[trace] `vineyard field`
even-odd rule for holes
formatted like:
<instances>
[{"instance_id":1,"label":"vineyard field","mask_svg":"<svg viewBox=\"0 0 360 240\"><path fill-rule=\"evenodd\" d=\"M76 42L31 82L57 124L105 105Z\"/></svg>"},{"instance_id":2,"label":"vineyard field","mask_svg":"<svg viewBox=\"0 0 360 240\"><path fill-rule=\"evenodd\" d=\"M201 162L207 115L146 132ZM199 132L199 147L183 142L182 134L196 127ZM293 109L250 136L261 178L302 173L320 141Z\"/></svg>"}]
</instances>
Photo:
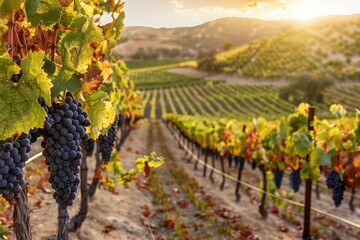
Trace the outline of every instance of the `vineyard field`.
<instances>
[{"instance_id":1,"label":"vineyard field","mask_svg":"<svg viewBox=\"0 0 360 240\"><path fill-rule=\"evenodd\" d=\"M237 118L245 120L250 120L255 117L261 116L269 119L274 120L293 111L295 105L279 98L279 87L270 85L257 86L241 85L231 85L221 81L204 80L203 78L196 78L173 73L161 72L154 73L144 73L133 78L139 89L142 89L144 109L143 113L145 118L162 119L163 115L172 114L202 115L216 117ZM353 110L360 106L360 100L357 95L360 90L360 86L356 85L350 86L336 85L324 91L324 101L316 106L318 112L323 116L329 116L328 111L331 104L335 102L341 104L348 110Z\"/></svg>"}]
</instances>

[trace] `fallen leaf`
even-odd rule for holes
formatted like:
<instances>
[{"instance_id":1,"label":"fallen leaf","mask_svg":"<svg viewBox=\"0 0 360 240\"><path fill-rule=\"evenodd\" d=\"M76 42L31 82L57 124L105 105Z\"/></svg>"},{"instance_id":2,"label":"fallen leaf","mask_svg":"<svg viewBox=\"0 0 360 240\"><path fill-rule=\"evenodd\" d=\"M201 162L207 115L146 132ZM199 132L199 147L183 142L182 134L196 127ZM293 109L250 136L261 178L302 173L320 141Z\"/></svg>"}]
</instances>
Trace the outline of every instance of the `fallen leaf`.
<instances>
[{"instance_id":1,"label":"fallen leaf","mask_svg":"<svg viewBox=\"0 0 360 240\"><path fill-rule=\"evenodd\" d=\"M178 206L182 207L180 208L184 208L188 207L189 203L189 201L185 200L181 200L177 202Z\"/></svg>"},{"instance_id":2,"label":"fallen leaf","mask_svg":"<svg viewBox=\"0 0 360 240\"><path fill-rule=\"evenodd\" d=\"M103 231L102 232L107 234L111 232L116 230L116 228L111 224L107 224L109 225L105 225Z\"/></svg>"},{"instance_id":3,"label":"fallen leaf","mask_svg":"<svg viewBox=\"0 0 360 240\"><path fill-rule=\"evenodd\" d=\"M290 230L285 226L279 226L278 229L280 232L286 233Z\"/></svg>"}]
</instances>

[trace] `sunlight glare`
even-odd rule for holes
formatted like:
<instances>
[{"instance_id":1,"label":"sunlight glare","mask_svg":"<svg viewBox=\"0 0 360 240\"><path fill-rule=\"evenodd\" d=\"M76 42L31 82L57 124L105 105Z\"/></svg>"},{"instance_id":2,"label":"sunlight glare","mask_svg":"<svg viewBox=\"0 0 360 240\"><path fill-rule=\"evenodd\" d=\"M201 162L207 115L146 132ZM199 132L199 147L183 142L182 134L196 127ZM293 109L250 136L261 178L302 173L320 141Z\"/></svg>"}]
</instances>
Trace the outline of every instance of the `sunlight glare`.
<instances>
[{"instance_id":1,"label":"sunlight glare","mask_svg":"<svg viewBox=\"0 0 360 240\"><path fill-rule=\"evenodd\" d=\"M314 6L313 2L309 0L298 0L298 2L293 5L291 9L291 13L290 13L294 19L295 18L305 20L310 20L314 18L322 15L321 11L322 9L317 6Z\"/></svg>"}]
</instances>

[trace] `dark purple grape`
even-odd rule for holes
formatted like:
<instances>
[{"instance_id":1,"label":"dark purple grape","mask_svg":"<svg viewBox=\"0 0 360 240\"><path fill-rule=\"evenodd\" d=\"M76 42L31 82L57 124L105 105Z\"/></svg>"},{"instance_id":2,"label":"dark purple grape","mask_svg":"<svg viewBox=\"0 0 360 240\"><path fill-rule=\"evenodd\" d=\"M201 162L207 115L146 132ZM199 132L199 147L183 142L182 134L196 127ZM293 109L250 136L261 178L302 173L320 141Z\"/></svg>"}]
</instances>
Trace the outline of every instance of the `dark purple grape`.
<instances>
[{"instance_id":1,"label":"dark purple grape","mask_svg":"<svg viewBox=\"0 0 360 240\"><path fill-rule=\"evenodd\" d=\"M77 182L76 181L70 182L70 180L77 179L77 175L80 172L79 167L81 163L81 159L82 155L77 152L81 151L80 140L87 139L88 135L84 127L78 119L81 116L85 113L81 108L82 105L68 93L66 95L65 103L52 103L51 107L46 107L51 124L50 128L43 133L45 145L44 153L50 174L49 181L52 187L57 192L53 196L62 209L73 204L73 199L70 199L70 196L76 196L77 187L81 181ZM69 186L76 184L76 188L66 188ZM81 114L77 111L81 109ZM74 165L74 169L70 167Z\"/></svg>"},{"instance_id":2,"label":"dark purple grape","mask_svg":"<svg viewBox=\"0 0 360 240\"><path fill-rule=\"evenodd\" d=\"M274 175L274 181L277 188L278 189L280 189L282 181L283 175L284 175L284 171L283 171L279 169L275 169L273 173Z\"/></svg>"},{"instance_id":3,"label":"dark purple grape","mask_svg":"<svg viewBox=\"0 0 360 240\"><path fill-rule=\"evenodd\" d=\"M108 131L107 135L101 135L99 138L99 142L100 148L99 150L102 156L102 161L104 161L106 163L110 161L112 149L113 149L116 138L117 123L118 119L117 117L114 122L110 127Z\"/></svg>"},{"instance_id":4,"label":"dark purple grape","mask_svg":"<svg viewBox=\"0 0 360 240\"><path fill-rule=\"evenodd\" d=\"M294 170L290 173L289 177L290 183L290 185L294 191L294 192L298 192L300 188L301 182L302 182L300 174L300 169L296 170Z\"/></svg>"},{"instance_id":5,"label":"dark purple grape","mask_svg":"<svg viewBox=\"0 0 360 240\"><path fill-rule=\"evenodd\" d=\"M334 170L332 170L326 179L326 183L329 189L332 189L332 196L335 206L338 207L340 206L342 202L345 189L345 185L344 181L340 178L340 176L338 172Z\"/></svg>"}]
</instances>

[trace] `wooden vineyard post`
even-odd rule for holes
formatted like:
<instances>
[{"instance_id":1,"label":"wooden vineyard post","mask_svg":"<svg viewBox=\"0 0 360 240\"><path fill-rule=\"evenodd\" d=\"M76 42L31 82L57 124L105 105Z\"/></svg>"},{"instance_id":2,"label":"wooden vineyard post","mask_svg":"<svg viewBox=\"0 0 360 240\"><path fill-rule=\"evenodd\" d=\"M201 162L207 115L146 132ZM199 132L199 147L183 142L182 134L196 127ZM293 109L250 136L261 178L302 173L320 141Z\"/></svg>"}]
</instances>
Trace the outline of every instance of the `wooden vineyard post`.
<instances>
[{"instance_id":1,"label":"wooden vineyard post","mask_svg":"<svg viewBox=\"0 0 360 240\"><path fill-rule=\"evenodd\" d=\"M213 176L214 171L215 167L215 151L213 150L211 150L211 156L212 164L212 168L210 174L209 173L209 178L213 184L215 182Z\"/></svg>"},{"instance_id":2,"label":"wooden vineyard post","mask_svg":"<svg viewBox=\"0 0 360 240\"><path fill-rule=\"evenodd\" d=\"M311 202L312 184L312 180L310 179L306 179L305 192L305 199L304 218L303 238L303 239L310 240L311 238L310 231L311 211ZM308 125L308 130L309 132L314 130L313 125L315 111L315 107L310 106L309 108ZM309 162L309 153L306 157L306 161Z\"/></svg>"},{"instance_id":3,"label":"wooden vineyard post","mask_svg":"<svg viewBox=\"0 0 360 240\"><path fill-rule=\"evenodd\" d=\"M245 159L241 156L239 158L240 162L239 164L237 180L235 193L236 197L236 201L239 202L241 197L240 190L240 183L242 176L242 172L244 168Z\"/></svg>"},{"instance_id":4,"label":"wooden vineyard post","mask_svg":"<svg viewBox=\"0 0 360 240\"><path fill-rule=\"evenodd\" d=\"M197 171L198 167L198 162L201 157L201 146L199 145L197 146L198 150L198 153L197 158L194 165L194 170Z\"/></svg>"},{"instance_id":5,"label":"wooden vineyard post","mask_svg":"<svg viewBox=\"0 0 360 240\"><path fill-rule=\"evenodd\" d=\"M240 192L240 182L242 178L242 173L244 168L245 160L241 155L239 158L239 162L240 160L238 171L237 181L235 193L236 197L236 201L239 202L241 197ZM246 125L244 125L242 130L245 135L246 129Z\"/></svg>"},{"instance_id":6,"label":"wooden vineyard post","mask_svg":"<svg viewBox=\"0 0 360 240\"><path fill-rule=\"evenodd\" d=\"M207 173L207 169L208 159L208 151L209 153L208 148L206 148L205 151L205 163L203 167L203 177L206 177Z\"/></svg>"},{"instance_id":7,"label":"wooden vineyard post","mask_svg":"<svg viewBox=\"0 0 360 240\"><path fill-rule=\"evenodd\" d=\"M221 191L224 190L225 183L226 179L225 172L224 159L221 159L220 161L221 165L222 177L222 183L221 181L220 189Z\"/></svg>"}]
</instances>

